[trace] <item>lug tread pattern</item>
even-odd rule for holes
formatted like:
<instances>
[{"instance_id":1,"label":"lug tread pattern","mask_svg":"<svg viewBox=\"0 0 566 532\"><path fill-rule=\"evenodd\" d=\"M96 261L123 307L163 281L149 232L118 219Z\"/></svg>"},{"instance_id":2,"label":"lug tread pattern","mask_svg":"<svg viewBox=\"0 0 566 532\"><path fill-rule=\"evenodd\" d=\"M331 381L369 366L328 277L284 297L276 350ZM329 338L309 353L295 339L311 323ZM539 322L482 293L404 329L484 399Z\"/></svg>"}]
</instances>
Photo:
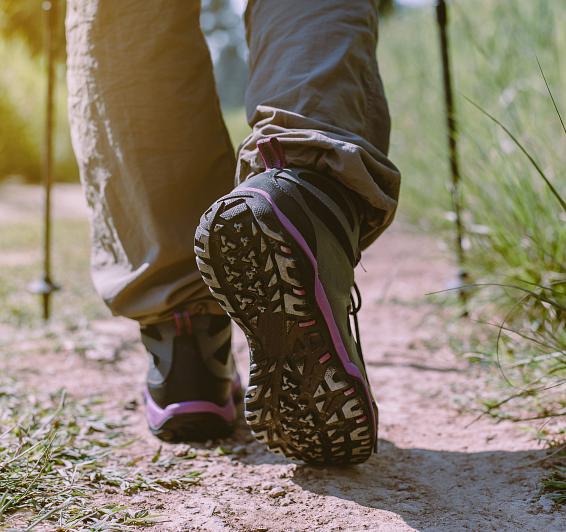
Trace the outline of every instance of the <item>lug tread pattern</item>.
<instances>
[{"instance_id":1,"label":"lug tread pattern","mask_svg":"<svg viewBox=\"0 0 566 532\"><path fill-rule=\"evenodd\" d=\"M266 444L273 453L310 463L329 464L359 463L368 459L375 445L370 418L372 405L368 403L363 384L345 371L335 351L325 322L314 296L313 268L302 250L274 216L256 217L248 202L252 197L234 194L217 201L203 216L195 236L197 263L204 280L219 303L245 333L250 347L250 374L249 387L245 396L245 418L257 440Z\"/></svg>"}]
</instances>

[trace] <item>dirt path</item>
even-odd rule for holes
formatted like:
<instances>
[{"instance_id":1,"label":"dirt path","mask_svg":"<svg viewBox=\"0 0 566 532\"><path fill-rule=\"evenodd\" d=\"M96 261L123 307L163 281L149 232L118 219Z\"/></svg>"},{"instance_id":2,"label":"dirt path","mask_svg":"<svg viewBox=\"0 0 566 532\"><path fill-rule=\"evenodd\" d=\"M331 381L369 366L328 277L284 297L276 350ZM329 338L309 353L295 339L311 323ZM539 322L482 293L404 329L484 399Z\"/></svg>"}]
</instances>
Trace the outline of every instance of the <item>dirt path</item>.
<instances>
[{"instance_id":1,"label":"dirt path","mask_svg":"<svg viewBox=\"0 0 566 532\"><path fill-rule=\"evenodd\" d=\"M454 272L433 241L397 224L362 259L367 272L360 270L357 277L364 296L361 326L369 373L380 407L380 452L364 465L341 470L302 466L271 455L251 438L243 420L234 437L221 443L236 453L224 456L200 454L185 467L203 471L201 483L186 490L164 494L144 493L123 499L125 504L134 509L146 508L170 519L154 529L158 530L326 531L341 530L528 530L555 531L566 529L566 516L550 512L544 501L536 498L536 485L543 471L533 464L545 454L513 425L482 419L470 425L475 415L463 412L459 405L466 406L482 379L449 350L443 311L425 298L424 293L443 288ZM100 345L109 352L121 351L113 364L90 360L65 351L20 358L19 369L28 364L30 384L55 389L64 386L74 395L104 395L108 408L116 415L129 418L129 430L140 439L126 451L140 459L140 467L149 462L160 444L146 432L141 405L135 411L124 410L124 405L134 399L140 402L145 361L133 322L117 319L92 324ZM246 345L240 333L234 342L240 367L246 376ZM162 455L181 454L186 447L163 445Z\"/></svg>"}]
</instances>

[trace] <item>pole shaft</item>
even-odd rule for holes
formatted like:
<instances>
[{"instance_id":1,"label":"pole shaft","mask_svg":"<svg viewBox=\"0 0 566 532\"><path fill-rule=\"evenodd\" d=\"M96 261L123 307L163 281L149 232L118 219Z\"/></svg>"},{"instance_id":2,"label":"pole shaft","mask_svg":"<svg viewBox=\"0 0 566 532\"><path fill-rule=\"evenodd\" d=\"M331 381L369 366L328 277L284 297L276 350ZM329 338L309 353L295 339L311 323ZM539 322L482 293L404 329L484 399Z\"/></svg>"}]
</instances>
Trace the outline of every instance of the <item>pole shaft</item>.
<instances>
[{"instance_id":1,"label":"pole shaft","mask_svg":"<svg viewBox=\"0 0 566 532\"><path fill-rule=\"evenodd\" d=\"M456 233L455 244L459 270L459 279L461 284L466 281L467 275L465 268L465 256L463 244L464 232L462 217L462 202L460 186L461 178L457 143L458 139L458 132L453 95L448 33L447 29L448 23L448 8L445 0L439 0L436 7L437 20L439 31L443 78L446 113L446 119L451 180L451 198L455 215ZM466 302L465 292L460 288L459 293L462 303Z\"/></svg>"},{"instance_id":2,"label":"pole shaft","mask_svg":"<svg viewBox=\"0 0 566 532\"><path fill-rule=\"evenodd\" d=\"M51 272L52 223L51 208L51 195L53 176L53 147L54 113L55 61L55 48L56 42L55 35L57 19L57 0L52 0L43 4L46 14L46 69L47 79L44 142L45 142L43 175L44 187L44 221L43 250L43 278L47 283L51 284ZM50 293L44 295L43 306L43 316L45 320L49 319L50 309Z\"/></svg>"}]
</instances>

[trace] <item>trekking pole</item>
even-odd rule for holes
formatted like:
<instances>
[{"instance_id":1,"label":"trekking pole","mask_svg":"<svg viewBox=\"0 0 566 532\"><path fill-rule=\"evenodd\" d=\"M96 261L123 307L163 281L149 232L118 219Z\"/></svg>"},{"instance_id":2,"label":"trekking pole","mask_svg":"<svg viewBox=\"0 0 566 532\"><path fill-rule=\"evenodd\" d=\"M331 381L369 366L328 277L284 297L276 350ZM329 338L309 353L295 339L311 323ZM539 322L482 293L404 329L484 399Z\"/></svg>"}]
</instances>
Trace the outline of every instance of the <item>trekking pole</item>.
<instances>
[{"instance_id":1,"label":"trekking pole","mask_svg":"<svg viewBox=\"0 0 566 532\"><path fill-rule=\"evenodd\" d=\"M51 239L52 233L51 228L52 224L51 207L51 194L53 175L53 146L54 112L55 62L56 31L57 19L57 0L42 1L42 8L45 12L46 42L46 69L47 79L46 102L45 129L44 133L43 174L44 199L43 224L43 270L42 277L30 285L30 291L41 296L42 304L42 316L46 322L50 316L50 295L60 287L51 280Z\"/></svg>"},{"instance_id":2,"label":"trekking pole","mask_svg":"<svg viewBox=\"0 0 566 532\"><path fill-rule=\"evenodd\" d=\"M467 314L466 304L468 300L463 286L468 280L468 274L465 267L465 254L463 246L464 230L462 215L462 202L460 184L460 172L457 143L458 139L458 134L453 97L451 69L449 53L449 45L447 28L448 22L448 8L445 0L438 0L436 7L436 13L439 32L442 63L443 78L448 139L449 160L451 175L451 185L450 189L453 208L455 214L456 234L455 242L458 267L458 279L459 283L458 292L460 300L464 308L464 315Z\"/></svg>"}]
</instances>

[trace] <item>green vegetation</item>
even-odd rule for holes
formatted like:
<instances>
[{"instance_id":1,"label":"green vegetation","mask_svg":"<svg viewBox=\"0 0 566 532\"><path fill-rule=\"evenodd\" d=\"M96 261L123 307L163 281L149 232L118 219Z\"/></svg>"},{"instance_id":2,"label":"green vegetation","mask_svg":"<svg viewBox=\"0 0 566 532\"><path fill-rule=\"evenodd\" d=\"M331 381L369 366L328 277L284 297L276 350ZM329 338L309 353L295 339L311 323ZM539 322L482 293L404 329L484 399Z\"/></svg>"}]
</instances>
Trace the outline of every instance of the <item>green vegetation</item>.
<instances>
[{"instance_id":1,"label":"green vegetation","mask_svg":"<svg viewBox=\"0 0 566 532\"><path fill-rule=\"evenodd\" d=\"M41 177L41 152L43 144L45 92L44 60L31 54L29 48L21 38L0 40L0 111L0 180L8 175L22 175L26 181L37 182ZM60 64L57 69L57 89L55 103L56 110L55 125L55 176L60 181L76 181L79 177L70 142L66 110L66 92L64 86L65 68Z\"/></svg>"},{"instance_id":2,"label":"green vegetation","mask_svg":"<svg viewBox=\"0 0 566 532\"><path fill-rule=\"evenodd\" d=\"M0 10L0 119L0 181L8 176L15 175L22 177L28 182L39 182L41 178L42 155L45 109L45 58L43 54L46 16L37 0L3 0ZM233 72L246 66L237 53L227 53L239 47L244 39L243 32L235 21L237 17L228 0L213 0L203 3L204 34L225 33L227 45L223 51L226 57L220 59L221 65L217 65L217 74L220 81L228 79L230 86L221 88L220 92L230 106L242 97L245 72ZM64 0L57 0L60 12L56 29L56 41L55 150L55 161L54 176L57 181L70 182L78 180L78 170L72 149L68 127L65 80ZM227 116L232 136L237 144L245 135L247 128L241 109L228 109Z\"/></svg>"},{"instance_id":3,"label":"green vegetation","mask_svg":"<svg viewBox=\"0 0 566 532\"><path fill-rule=\"evenodd\" d=\"M474 319L494 326L493 342L468 346L475 360L498 365L502 377L498 397L483 400L485 413L501 419L540 420L537 435L555 449L554 458L563 461L566 442L564 386L566 382L566 199L566 132L560 113L566 113L566 102L560 100L566 73L566 61L562 52L566 47L566 3L541 0L521 0L505 2L455 0L451 4L450 31L460 133L460 146L465 212L467 268L474 284L469 305ZM392 157L404 174L400 212L425 229L440 232L449 243L453 241L453 217L450 201L439 49L433 8L403 12L384 21L381 34L380 62L393 117ZM563 469L555 473L551 486L564 495Z\"/></svg>"},{"instance_id":4,"label":"green vegetation","mask_svg":"<svg viewBox=\"0 0 566 532\"><path fill-rule=\"evenodd\" d=\"M44 61L39 57L32 55L29 47L22 38L0 40L0 63L3 67L0 71L0 180L11 175L22 176L27 182L39 182L41 178L43 135L44 131L44 100L45 86ZM65 79L65 69L63 63L57 66L57 87L55 105L56 112L55 123L55 180L63 182L74 182L78 180L78 170L72 149L67 117ZM226 119L235 148L246 135L249 129L245 121L244 112L240 109L227 109Z\"/></svg>"},{"instance_id":5,"label":"green vegetation","mask_svg":"<svg viewBox=\"0 0 566 532\"><path fill-rule=\"evenodd\" d=\"M123 498L143 491L162 492L186 488L199 481L199 471L169 472L173 463L195 458L196 454L188 454L182 458L161 458L159 451L144 468L139 467L138 460L119 452L133 443L126 433L124 424L110 420L102 414L100 402L96 400L82 401L70 399L62 392L50 396L29 388L3 376L0 381L0 423L5 430L0 435L0 527L31 530L48 522L59 530L125 530L135 527L150 526L166 519L143 510L134 512L125 505ZM0 349L0 356L5 364L6 352ZM97 496L101 489L104 493L103 499Z\"/></svg>"},{"instance_id":6,"label":"green vegetation","mask_svg":"<svg viewBox=\"0 0 566 532\"><path fill-rule=\"evenodd\" d=\"M224 118L233 144L236 150L239 145L246 137L249 133L250 129L247 123L244 110L240 108L241 109L228 109L224 114Z\"/></svg>"},{"instance_id":7,"label":"green vegetation","mask_svg":"<svg viewBox=\"0 0 566 532\"><path fill-rule=\"evenodd\" d=\"M38 296L30 293L27 287L32 280L39 278L41 269L41 258L39 252L41 248L41 237L40 228L37 223L22 221L14 224L2 224L8 230L0 232L0 248L2 252L0 259L0 322L17 326L36 327L40 325L40 318L38 314ZM59 320L70 325L76 323L78 315L87 320L108 316L109 313L95 293L89 275L89 234L88 223L83 220L57 220L53 229L55 237L53 256L56 275L55 281L63 285L64 289L53 296L57 306L57 316Z\"/></svg>"}]
</instances>

